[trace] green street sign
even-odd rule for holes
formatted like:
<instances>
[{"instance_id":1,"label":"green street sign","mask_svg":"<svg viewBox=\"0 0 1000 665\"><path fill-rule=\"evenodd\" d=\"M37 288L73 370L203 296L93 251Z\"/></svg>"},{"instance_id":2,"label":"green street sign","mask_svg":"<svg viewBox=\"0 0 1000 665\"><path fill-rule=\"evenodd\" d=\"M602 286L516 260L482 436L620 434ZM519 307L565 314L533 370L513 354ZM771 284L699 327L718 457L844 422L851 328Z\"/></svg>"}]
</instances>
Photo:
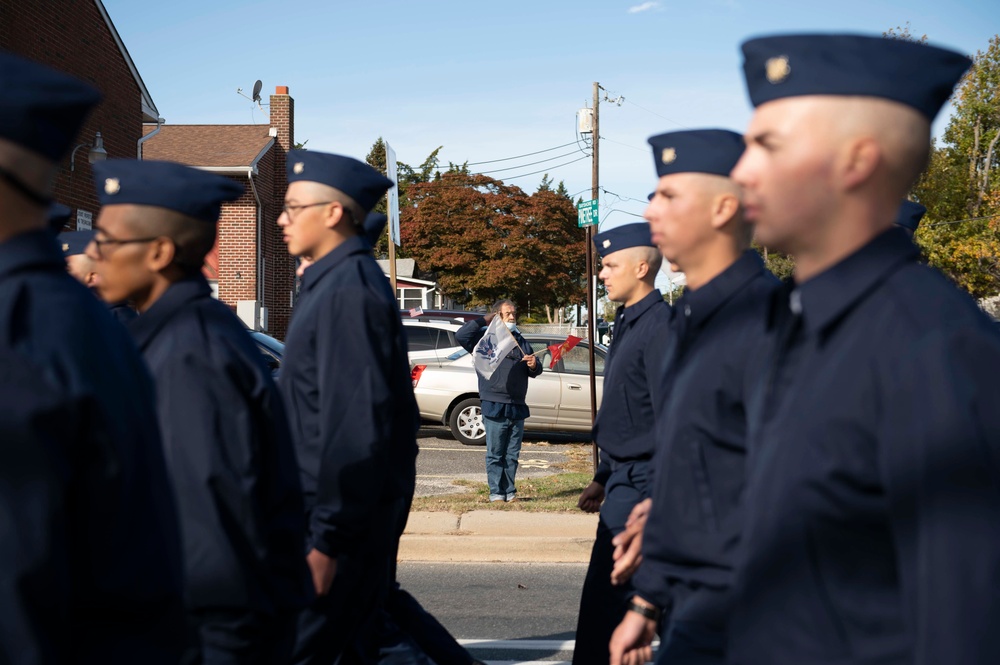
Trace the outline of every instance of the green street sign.
<instances>
[{"instance_id":1,"label":"green street sign","mask_svg":"<svg viewBox=\"0 0 1000 665\"><path fill-rule=\"evenodd\" d=\"M578 204L578 227L583 228L583 227L597 225L599 221L598 206L598 199L583 201Z\"/></svg>"}]
</instances>

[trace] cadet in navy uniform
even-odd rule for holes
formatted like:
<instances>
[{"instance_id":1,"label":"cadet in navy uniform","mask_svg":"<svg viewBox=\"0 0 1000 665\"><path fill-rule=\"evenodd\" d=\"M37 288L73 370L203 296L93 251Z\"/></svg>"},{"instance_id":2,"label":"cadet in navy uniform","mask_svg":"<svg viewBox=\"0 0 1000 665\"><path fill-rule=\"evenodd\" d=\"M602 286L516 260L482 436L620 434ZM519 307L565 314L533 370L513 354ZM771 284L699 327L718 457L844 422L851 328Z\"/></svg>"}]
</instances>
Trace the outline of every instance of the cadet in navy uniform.
<instances>
[{"instance_id":1,"label":"cadet in navy uniform","mask_svg":"<svg viewBox=\"0 0 1000 665\"><path fill-rule=\"evenodd\" d=\"M469 665L476 661L466 649L460 645L444 626L395 580L390 585L385 605L387 613L392 623L397 627L421 650L437 665ZM383 213L370 212L363 222L364 235L370 246L374 247L384 232L388 217Z\"/></svg>"},{"instance_id":2,"label":"cadet in navy uniform","mask_svg":"<svg viewBox=\"0 0 1000 665\"><path fill-rule=\"evenodd\" d=\"M93 165L101 209L88 253L96 263L102 290L109 298L134 302L142 314L128 326L154 376L159 419L171 479L177 495L185 564L185 592L189 621L200 638L188 647L194 663L277 663L287 661L293 644L297 612L311 601L310 578L300 549L304 531L304 511L297 466L281 398L254 343L230 308L212 297L210 287L201 272L205 257L214 245L221 202L238 199L244 188L227 178L169 162L110 160Z\"/></svg>"},{"instance_id":3,"label":"cadet in navy uniform","mask_svg":"<svg viewBox=\"0 0 1000 665\"><path fill-rule=\"evenodd\" d=\"M3 368L3 397L0 412L0 523L0 661L20 663L175 663L183 628L177 519L155 422L152 389L148 374L127 334L83 286L67 274L62 253L46 223L51 190L58 167L99 94L86 84L26 60L0 53L0 85L4 92L0 124L0 364Z\"/></svg>"},{"instance_id":4,"label":"cadet in navy uniform","mask_svg":"<svg viewBox=\"0 0 1000 665\"><path fill-rule=\"evenodd\" d=\"M416 432L420 422L410 380L405 339L395 297L384 275L373 258L362 225L367 214L392 183L368 165L351 158L312 151L291 151L288 156L288 188L279 222L290 254L314 261L303 273L301 292L286 340L286 351L280 386L289 415L305 493L308 522L306 548L318 600L301 614L294 663L373 662L376 658L386 592L395 578L395 558L415 484Z\"/></svg>"},{"instance_id":5,"label":"cadet in navy uniform","mask_svg":"<svg viewBox=\"0 0 1000 665\"><path fill-rule=\"evenodd\" d=\"M731 131L710 129L673 132L650 138L659 180L656 196L645 212L656 242L665 259L675 263L686 276L687 289L675 306L668 398L657 403L657 443L652 504L643 530L642 561L632 581L637 591L624 622L615 632L611 663L620 663L627 650L645 658L659 619L663 636L656 662L680 665L722 665L725 661L726 624L731 610L731 595L736 551L742 525L740 501L745 482L746 398L747 365L765 336L764 307L779 284L750 245L752 229L743 219L739 187L727 176L744 151L743 136Z\"/></svg>"},{"instance_id":6,"label":"cadet in navy uniform","mask_svg":"<svg viewBox=\"0 0 1000 665\"><path fill-rule=\"evenodd\" d=\"M99 279L96 269L95 260L86 255L86 250L94 236L94 232L90 230L63 232L58 237L67 265L68 272L79 281L90 289L93 294L104 302L100 294ZM108 308L114 318L123 324L127 324L138 316L134 309L126 302L119 302L112 304L108 303Z\"/></svg>"},{"instance_id":7,"label":"cadet in navy uniform","mask_svg":"<svg viewBox=\"0 0 1000 665\"><path fill-rule=\"evenodd\" d=\"M911 239L917 230L922 219L926 212L926 207L918 203L908 200L904 200L898 209L895 221L896 226L905 229Z\"/></svg>"},{"instance_id":8,"label":"cadet in navy uniform","mask_svg":"<svg viewBox=\"0 0 1000 665\"><path fill-rule=\"evenodd\" d=\"M613 557L612 538L622 531L635 505L649 496L647 475L655 446L652 386L661 363L662 336L669 326L671 310L654 284L662 261L660 254L651 241L649 224L642 222L620 226L596 235L594 244L603 261L599 276L606 286L609 300L622 303L615 315L615 336L605 365L604 396L592 434L600 449L601 462L593 480L580 496L578 506L587 512L600 512L600 518L581 597L573 662L577 665L592 663L606 665L609 659L608 647L612 632L624 616L632 590L629 584L611 585Z\"/></svg>"},{"instance_id":9,"label":"cadet in navy uniform","mask_svg":"<svg viewBox=\"0 0 1000 665\"><path fill-rule=\"evenodd\" d=\"M743 186L745 209L762 243L795 257L794 281L777 292L768 312L775 343L761 357L759 388L750 401L744 560L738 574L736 610L730 624L730 660L737 665L788 663L993 664L1000 662L1000 467L1000 338L972 299L919 260L917 247L892 223L903 196L927 163L931 122L971 62L963 54L921 44L855 35L791 35L750 40L743 45L747 85L756 109L746 135L747 149L731 176Z\"/></svg>"}]
</instances>

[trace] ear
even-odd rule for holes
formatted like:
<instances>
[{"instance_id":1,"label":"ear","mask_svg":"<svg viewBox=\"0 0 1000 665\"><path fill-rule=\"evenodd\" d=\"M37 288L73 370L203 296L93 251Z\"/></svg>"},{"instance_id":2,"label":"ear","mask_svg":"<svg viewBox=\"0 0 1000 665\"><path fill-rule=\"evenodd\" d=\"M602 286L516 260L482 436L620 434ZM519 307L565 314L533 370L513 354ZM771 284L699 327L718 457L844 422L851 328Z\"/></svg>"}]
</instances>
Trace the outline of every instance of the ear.
<instances>
[{"instance_id":1,"label":"ear","mask_svg":"<svg viewBox=\"0 0 1000 665\"><path fill-rule=\"evenodd\" d=\"M340 202L334 201L324 207L324 226L329 229L334 229L344 221L345 212L343 206Z\"/></svg>"},{"instance_id":2,"label":"ear","mask_svg":"<svg viewBox=\"0 0 1000 665\"><path fill-rule=\"evenodd\" d=\"M730 193L724 193L715 197L712 207L712 216L711 221L713 230L718 230L723 228L732 220L739 210L740 202L739 198Z\"/></svg>"},{"instance_id":3,"label":"ear","mask_svg":"<svg viewBox=\"0 0 1000 665\"><path fill-rule=\"evenodd\" d=\"M836 163L836 174L846 190L852 190L866 183L872 176L883 161L882 148L878 142L872 137L864 137L855 140L845 147L840 160Z\"/></svg>"},{"instance_id":4,"label":"ear","mask_svg":"<svg viewBox=\"0 0 1000 665\"><path fill-rule=\"evenodd\" d=\"M176 247L174 243L171 239L164 237L160 237L150 243L146 256L146 266L153 272L159 272L164 270L172 264L176 256Z\"/></svg>"},{"instance_id":5,"label":"ear","mask_svg":"<svg viewBox=\"0 0 1000 665\"><path fill-rule=\"evenodd\" d=\"M648 276L650 265L644 260L640 260L635 265L635 275L637 279L641 281L647 274Z\"/></svg>"}]
</instances>

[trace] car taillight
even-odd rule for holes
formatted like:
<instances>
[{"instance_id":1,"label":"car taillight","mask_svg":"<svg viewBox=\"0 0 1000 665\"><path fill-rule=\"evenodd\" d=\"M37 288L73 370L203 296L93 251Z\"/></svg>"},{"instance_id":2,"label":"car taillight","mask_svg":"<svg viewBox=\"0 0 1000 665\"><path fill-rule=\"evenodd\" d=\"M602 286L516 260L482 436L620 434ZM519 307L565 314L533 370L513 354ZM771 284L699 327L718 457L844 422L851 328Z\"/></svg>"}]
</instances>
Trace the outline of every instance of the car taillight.
<instances>
[{"instance_id":1,"label":"car taillight","mask_svg":"<svg viewBox=\"0 0 1000 665\"><path fill-rule=\"evenodd\" d=\"M424 365L415 365L411 371L411 377L412 385L415 389L423 372L427 367Z\"/></svg>"}]
</instances>

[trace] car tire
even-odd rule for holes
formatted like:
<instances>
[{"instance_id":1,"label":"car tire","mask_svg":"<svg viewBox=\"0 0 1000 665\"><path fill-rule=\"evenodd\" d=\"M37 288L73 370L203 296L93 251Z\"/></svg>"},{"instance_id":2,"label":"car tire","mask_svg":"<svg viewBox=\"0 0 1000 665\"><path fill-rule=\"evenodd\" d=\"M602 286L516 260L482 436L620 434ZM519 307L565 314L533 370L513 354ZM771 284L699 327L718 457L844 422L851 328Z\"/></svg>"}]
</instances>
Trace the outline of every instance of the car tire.
<instances>
[{"instance_id":1,"label":"car tire","mask_svg":"<svg viewBox=\"0 0 1000 665\"><path fill-rule=\"evenodd\" d=\"M455 439L464 445L486 445L485 430L481 408L481 401L477 398L468 398L458 403L452 410L449 417L449 427Z\"/></svg>"}]
</instances>

